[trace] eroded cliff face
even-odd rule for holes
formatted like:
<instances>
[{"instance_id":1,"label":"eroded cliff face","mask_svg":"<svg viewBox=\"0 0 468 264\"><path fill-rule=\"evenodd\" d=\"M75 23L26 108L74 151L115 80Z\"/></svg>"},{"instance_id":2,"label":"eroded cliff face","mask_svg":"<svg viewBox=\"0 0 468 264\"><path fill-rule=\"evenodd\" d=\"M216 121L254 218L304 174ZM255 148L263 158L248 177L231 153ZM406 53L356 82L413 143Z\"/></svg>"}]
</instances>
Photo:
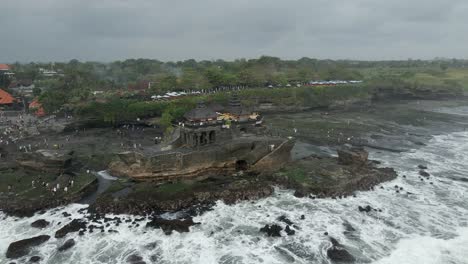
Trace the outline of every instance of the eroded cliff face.
<instances>
[{"instance_id":1,"label":"eroded cliff face","mask_svg":"<svg viewBox=\"0 0 468 264\"><path fill-rule=\"evenodd\" d=\"M207 176L215 174L225 174L232 173L236 171L253 171L258 172L276 170L282 166L290 160L290 151L294 145L294 141L282 138L277 138L253 136L251 137L242 137L228 142L205 146L195 149L190 149L182 148L150 155L146 155L138 152L124 152L117 154L115 160L110 164L109 169L112 175L129 177L138 180L161 181L159 182L194 178L202 176Z\"/></svg>"}]
</instances>

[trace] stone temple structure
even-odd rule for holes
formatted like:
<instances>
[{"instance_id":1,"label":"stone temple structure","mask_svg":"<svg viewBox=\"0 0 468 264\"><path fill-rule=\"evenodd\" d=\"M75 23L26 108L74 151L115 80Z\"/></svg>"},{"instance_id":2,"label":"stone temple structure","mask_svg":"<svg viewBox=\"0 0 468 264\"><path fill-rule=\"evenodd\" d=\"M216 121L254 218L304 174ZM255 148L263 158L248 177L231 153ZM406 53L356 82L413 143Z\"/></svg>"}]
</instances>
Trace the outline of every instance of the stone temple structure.
<instances>
[{"instance_id":1,"label":"stone temple structure","mask_svg":"<svg viewBox=\"0 0 468 264\"><path fill-rule=\"evenodd\" d=\"M201 178L212 175L229 175L237 171L256 172L272 171L278 169L290 160L290 152L294 144L294 140L280 137L266 136L262 116L242 106L238 98L234 95L227 106L216 111L200 102L195 108L185 114L183 119L174 131L169 145L161 146L160 151L130 151L117 154L109 169L113 175L130 177L136 180L146 180L158 182L175 181L188 179Z\"/></svg>"},{"instance_id":2,"label":"stone temple structure","mask_svg":"<svg viewBox=\"0 0 468 264\"><path fill-rule=\"evenodd\" d=\"M227 142L244 133L256 133L263 129L262 125L262 117L256 113L242 107L236 96L229 102L229 106L218 112L206 106L204 103L200 102L195 109L193 109L184 115L184 121L179 124L181 145L191 147L197 147L220 142Z\"/></svg>"}]
</instances>

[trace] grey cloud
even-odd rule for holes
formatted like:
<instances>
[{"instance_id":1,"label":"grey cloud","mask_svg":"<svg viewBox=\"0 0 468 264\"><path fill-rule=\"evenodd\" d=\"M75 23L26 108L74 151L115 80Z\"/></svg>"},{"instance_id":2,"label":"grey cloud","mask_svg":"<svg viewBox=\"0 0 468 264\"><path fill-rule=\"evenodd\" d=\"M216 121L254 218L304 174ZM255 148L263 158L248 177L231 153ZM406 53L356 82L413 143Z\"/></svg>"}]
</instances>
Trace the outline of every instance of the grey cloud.
<instances>
[{"instance_id":1,"label":"grey cloud","mask_svg":"<svg viewBox=\"0 0 468 264\"><path fill-rule=\"evenodd\" d=\"M464 0L296 0L289 1L271 0L198 0L176 0L170 1L154 0L3 0L0 33L1 39L0 62L68 60L74 58L82 60L100 60L107 61L135 57L156 58L161 60L234 58L243 57L257 57L265 54L287 58L299 58L305 56L321 58L383 59L432 58L438 56L468 58L465 45L468 41L468 2Z\"/></svg>"}]
</instances>

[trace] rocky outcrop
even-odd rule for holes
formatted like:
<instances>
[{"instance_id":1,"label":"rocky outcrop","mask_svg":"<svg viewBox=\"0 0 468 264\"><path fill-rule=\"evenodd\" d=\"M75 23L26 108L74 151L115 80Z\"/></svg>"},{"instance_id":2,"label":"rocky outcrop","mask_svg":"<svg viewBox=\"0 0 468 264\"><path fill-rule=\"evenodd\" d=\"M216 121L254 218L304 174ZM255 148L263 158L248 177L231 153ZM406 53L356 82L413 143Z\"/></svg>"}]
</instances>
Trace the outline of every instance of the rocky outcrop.
<instances>
[{"instance_id":1,"label":"rocky outcrop","mask_svg":"<svg viewBox=\"0 0 468 264\"><path fill-rule=\"evenodd\" d=\"M46 227L51 223L43 219L40 219L36 221L35 220L32 224L31 222L31 227L42 229Z\"/></svg>"},{"instance_id":2,"label":"rocky outcrop","mask_svg":"<svg viewBox=\"0 0 468 264\"><path fill-rule=\"evenodd\" d=\"M76 243L74 239L68 239L63 245L58 248L58 251L61 252L65 251L73 247Z\"/></svg>"},{"instance_id":3,"label":"rocky outcrop","mask_svg":"<svg viewBox=\"0 0 468 264\"><path fill-rule=\"evenodd\" d=\"M7 250L6 255L7 258L19 258L25 256L29 254L32 248L40 245L44 243L50 239L50 236L44 235L40 235L42 236L39 236L14 242L10 244Z\"/></svg>"},{"instance_id":4,"label":"rocky outcrop","mask_svg":"<svg viewBox=\"0 0 468 264\"><path fill-rule=\"evenodd\" d=\"M340 164L345 165L354 165L359 166L367 164L368 160L368 153L364 148L348 146L347 145L337 150L338 156L338 160Z\"/></svg>"},{"instance_id":5,"label":"rocky outcrop","mask_svg":"<svg viewBox=\"0 0 468 264\"><path fill-rule=\"evenodd\" d=\"M173 181L194 178L201 176L205 177L210 175L231 174L237 170L250 171L273 171L281 167L290 160L290 151L294 145L294 141L285 139L260 136L246 136L227 141L222 144L214 144L195 149L177 149L169 151L158 152L151 155L130 151L124 152L117 154L115 160L110 164L109 168L111 175L131 177L136 180L147 180L161 182Z\"/></svg>"},{"instance_id":6,"label":"rocky outcrop","mask_svg":"<svg viewBox=\"0 0 468 264\"><path fill-rule=\"evenodd\" d=\"M73 151L65 150L50 150L42 149L36 151L32 153L23 153L21 157L17 161L20 166L30 169L38 171L56 173L62 172L70 166L72 159Z\"/></svg>"},{"instance_id":7,"label":"rocky outcrop","mask_svg":"<svg viewBox=\"0 0 468 264\"><path fill-rule=\"evenodd\" d=\"M142 215L154 212L167 211L175 211L192 208L197 204L204 207L213 205L216 201L221 200L228 204L232 204L239 201L246 200L253 200L269 196L273 193L273 188L267 183L260 181L254 177L246 175L245 177L221 177L214 179L210 178L197 183L179 191L172 191L168 193L165 189L172 188L170 183L160 188L157 184L144 182L136 184L124 199L119 199L110 195L99 197L94 204L91 205L90 210L102 214L106 213L125 214L137 214ZM141 185L145 185L145 189L150 188L152 192L142 192L138 191Z\"/></svg>"},{"instance_id":8,"label":"rocky outcrop","mask_svg":"<svg viewBox=\"0 0 468 264\"><path fill-rule=\"evenodd\" d=\"M167 235L171 235L173 231L176 231L181 233L184 232L189 232L189 228L194 225L198 224L200 223L195 223L191 218L182 220L176 219L171 220L167 219L159 218L154 218L154 219L147 223L146 227L158 228L162 229L165 234Z\"/></svg>"},{"instance_id":9,"label":"rocky outcrop","mask_svg":"<svg viewBox=\"0 0 468 264\"><path fill-rule=\"evenodd\" d=\"M333 261L344 263L348 263L355 262L355 257L350 254L344 247L344 246L339 243L336 239L332 238L330 238L332 245L327 251L327 256Z\"/></svg>"},{"instance_id":10,"label":"rocky outcrop","mask_svg":"<svg viewBox=\"0 0 468 264\"><path fill-rule=\"evenodd\" d=\"M65 237L68 233L77 232L81 230L82 229L86 229L86 221L79 219L75 219L60 229L55 233L55 238L61 238Z\"/></svg>"},{"instance_id":11,"label":"rocky outcrop","mask_svg":"<svg viewBox=\"0 0 468 264\"><path fill-rule=\"evenodd\" d=\"M375 163L367 160L368 154L364 149L348 147L344 149L339 149L339 158L312 156L293 162L280 171L271 176L272 180L287 187L295 190L294 196L299 197L305 197L311 194L321 197L345 197L352 194L356 191L361 191L370 190L374 186L382 182L394 179L397 175L393 169L376 167Z\"/></svg>"},{"instance_id":12,"label":"rocky outcrop","mask_svg":"<svg viewBox=\"0 0 468 264\"><path fill-rule=\"evenodd\" d=\"M266 224L262 229L261 227L260 232L266 233L268 236L273 237L281 237L281 233L280 232L282 231L282 227L278 225L274 224L270 226L270 225Z\"/></svg>"}]
</instances>

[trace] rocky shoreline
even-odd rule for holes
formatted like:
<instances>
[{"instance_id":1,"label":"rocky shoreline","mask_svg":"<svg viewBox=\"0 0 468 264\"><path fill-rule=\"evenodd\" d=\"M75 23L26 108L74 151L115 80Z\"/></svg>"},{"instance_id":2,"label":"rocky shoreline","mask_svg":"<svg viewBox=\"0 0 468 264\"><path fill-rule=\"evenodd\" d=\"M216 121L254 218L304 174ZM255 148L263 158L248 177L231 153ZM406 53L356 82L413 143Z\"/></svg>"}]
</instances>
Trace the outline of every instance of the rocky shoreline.
<instances>
[{"instance_id":1,"label":"rocky shoreline","mask_svg":"<svg viewBox=\"0 0 468 264\"><path fill-rule=\"evenodd\" d=\"M309 151L304 152L300 149L313 144L339 146L349 143L358 146L369 146L374 149L395 149L395 145L401 146L401 151L422 146L430 136L429 132L447 122L462 129L462 117L427 111L428 107L435 104L439 107L461 105L465 101L454 101L420 102L415 100L416 104L404 103L376 106L367 110L339 111L327 112L322 110L295 114L297 133L293 133L289 122L284 124L289 130L283 129L283 119L292 114L271 116L266 118L272 125L272 129L282 137L293 136L300 142L299 147L294 149L293 157L294 161L278 172L262 173L258 171L244 174L230 170L221 175L215 175L191 181L173 181L166 184L139 183L125 177L120 178L111 184L107 191L99 193L95 203L91 204L90 210L99 213L119 213L148 215L153 213L185 209L199 205L208 205L220 200L230 204L237 201L257 199L271 195L275 186L281 186L295 190L298 197L344 197L352 195L356 191L371 190L374 185L396 178L392 169L379 168L376 162L355 160L356 164L347 164L339 159L330 157L330 153L319 152L311 156ZM85 128L81 131L65 131L27 137L20 143L26 146L30 144L39 148L25 153L9 147L3 149L4 155L0 174L3 180L0 192L0 209L8 214L18 216L28 216L45 209L78 201L96 191L97 187L97 180L88 170L105 170L112 159L112 155L120 150L124 141L124 149L132 146L129 142L139 139L151 149L153 131L160 130L144 127L127 127L122 133L122 129ZM41 185L46 182L50 184L62 184L61 188L70 183L71 179L75 179L74 190L57 196L51 195L51 187L37 186L31 189L31 182L38 173L43 180L35 185ZM59 150L41 150L50 137L56 137L58 141L49 143L64 147ZM410 127L406 124L413 124L413 131L404 131ZM384 116L388 121L381 119L381 112L388 113ZM387 109L399 109L390 114ZM7 185L13 185L13 191L7 189ZM348 119L354 115L352 123Z\"/></svg>"}]
</instances>

